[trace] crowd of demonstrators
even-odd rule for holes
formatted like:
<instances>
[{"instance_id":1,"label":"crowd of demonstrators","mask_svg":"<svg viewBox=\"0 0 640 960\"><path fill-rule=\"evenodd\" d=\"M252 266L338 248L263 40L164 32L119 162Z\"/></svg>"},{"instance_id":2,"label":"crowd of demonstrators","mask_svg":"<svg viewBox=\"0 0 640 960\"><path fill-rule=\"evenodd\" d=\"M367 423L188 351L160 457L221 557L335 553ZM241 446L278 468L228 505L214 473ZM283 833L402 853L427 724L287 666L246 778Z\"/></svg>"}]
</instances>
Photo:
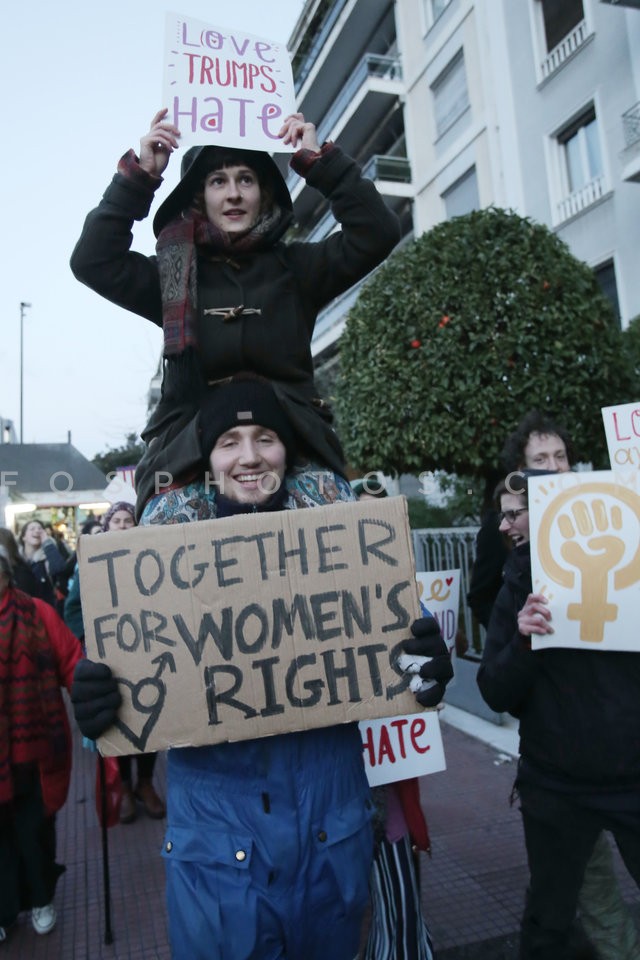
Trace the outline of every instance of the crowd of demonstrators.
<instances>
[{"instance_id":1,"label":"crowd of demonstrators","mask_svg":"<svg viewBox=\"0 0 640 960\"><path fill-rule=\"evenodd\" d=\"M55 580L65 572L67 559L60 551L56 541L52 536L48 535L42 522L38 520L30 520L23 525L18 538L18 544L23 559L32 572L35 583L35 588L32 593L33 596L46 602L58 610L59 604L59 599L56 593Z\"/></svg>"},{"instance_id":2,"label":"crowd of demonstrators","mask_svg":"<svg viewBox=\"0 0 640 960\"><path fill-rule=\"evenodd\" d=\"M620 895L605 829L613 833L635 881L640 880L638 783L640 776L640 755L634 746L623 746L619 732L625 722L633 727L640 660L632 654L558 649L531 651L530 633L553 633L546 599L532 594L527 489L527 474L564 472L571 468L571 444L566 429L534 411L526 416L506 442L504 460L510 471L495 493L499 530L513 543L504 568L503 584L491 612L478 682L483 697L493 710L511 712L520 722L520 759L515 787L520 801L531 878L521 932L521 958L561 960L571 957L571 935L577 911L599 960L627 960L640 955L640 944L634 923Z\"/></svg>"},{"instance_id":3,"label":"crowd of demonstrators","mask_svg":"<svg viewBox=\"0 0 640 960\"><path fill-rule=\"evenodd\" d=\"M357 953L372 864L372 802L363 764L361 736L356 722L219 745L174 749L168 755L168 825L164 845L170 935L174 960L280 956L353 960ZM173 523L302 508L355 499L347 480L327 468L321 490L291 469L297 454L297 439L272 387L265 380L243 375L213 389L203 402L200 433L201 461L199 476L149 501L141 523ZM106 699L113 696L115 683L105 665L85 661L77 671L72 695L79 724L92 736L94 715L101 713L101 729L108 722L102 699L93 699L101 676ZM414 640L420 651L421 620L413 626ZM204 478L207 463L212 483ZM233 929L232 944L224 934Z\"/></svg>"},{"instance_id":4,"label":"crowd of demonstrators","mask_svg":"<svg viewBox=\"0 0 640 960\"><path fill-rule=\"evenodd\" d=\"M133 221L146 218L172 153L179 146L179 131L160 110L140 142L140 154L126 153L99 206L89 214L70 262L76 277L107 299L161 326L164 333L163 394L143 434L147 449L136 472L137 512L142 524L184 522L254 510L294 509L354 498L344 477L343 456L328 407L315 390L310 344L318 311L381 263L399 240L398 222L356 164L333 143L318 144L315 127L299 113L286 118L278 136L294 150L290 166L325 198L341 228L320 243L282 242L293 216L291 197L276 164L265 152L214 146L192 147L183 157L180 181L155 214L156 255L149 257L131 251ZM303 923L283 892L288 876L286 866L262 889L268 863L279 854L269 844L280 836L252 838L257 876L237 863L219 864L207 844L192 844L189 856L191 801L202 778L229 785L243 796L238 810L221 790L213 809L204 803L201 813L207 825L234 822L249 782L262 769L246 759L264 754L265 743L171 751L167 864L172 935L178 956L198 957L211 919L203 914L214 899L214 875L229 877L229 888L215 910L234 917L238 899L251 897L253 922L240 922L245 943L257 936L254 923L265 921L267 933L286 902L290 912L283 924L294 944L321 932L322 951L346 957L362 892L361 858L350 890L354 911L330 932L337 949L327 951L327 911L319 910ZM247 369L271 383L267 408L274 416L269 424L264 413L241 426L277 435L266 444L253 435L254 470L236 464L235 451L249 441L236 435L225 452L215 448L237 406L234 391L251 389L229 380ZM336 794L335 772L325 780L321 803L328 818L348 790L359 808L362 776L344 760L349 772ZM488 554L493 571L482 587L486 623L493 600L486 592L487 582L495 592L505 559L494 515ZM327 746L330 733L309 732L304 742L320 768L355 748L347 736L341 752ZM286 453L274 464L284 486L255 500L255 477L279 443ZM98 668L98 681L107 667L84 663L76 681L76 709L90 721L95 704L84 702ZM538 448L506 469L529 463L551 469L564 469L551 461L557 451ZM289 735L273 763L277 797L286 777L277 766L288 750L299 751L299 735ZM245 798L252 829L272 816L250 791ZM225 492L206 490L201 474L211 454L211 467L226 483ZM195 872L201 869L211 878L198 903L187 894ZM564 438L541 423L529 427L526 441ZM104 676L106 703L118 698L112 677ZM166 477L178 480L158 494L156 483ZM309 853L308 882L320 866ZM366 834L366 824L357 817L354 834ZM484 562L480 542L477 575ZM309 941L307 957L319 955ZM420 626L415 640L425 640Z\"/></svg>"},{"instance_id":5,"label":"crowd of demonstrators","mask_svg":"<svg viewBox=\"0 0 640 960\"><path fill-rule=\"evenodd\" d=\"M60 687L70 688L74 669L82 655L80 644L48 602L30 596L17 587L14 581L14 569L20 576L20 561L14 566L15 553L0 545L0 721L2 732L0 739L0 943L6 940L21 911L30 911L32 927L37 934L47 934L55 927L57 916L53 901L57 880L65 868L56 862L56 839L55 816L66 800L71 772L72 752L69 726Z\"/></svg>"},{"instance_id":6,"label":"crowd of demonstrators","mask_svg":"<svg viewBox=\"0 0 640 960\"><path fill-rule=\"evenodd\" d=\"M166 120L167 109L155 114L149 132L141 138L139 158L131 150L125 154L99 206L89 214L70 263L77 278L111 301L164 327L164 360L162 396L142 436L148 446L136 473L138 516L155 487L156 475L184 476L200 462L197 416L207 385L248 369L270 380L297 433L303 455L343 474L344 460L328 404L316 393L310 344L318 311L378 266L400 239L399 222L357 164L334 143L318 144L315 126L298 113L286 118L279 133L283 146L295 147L290 166L326 199L341 228L320 242L295 241L285 244L282 239L293 220L292 198L276 164L267 152L212 146L191 147L182 158L181 180L155 213L156 257L146 257L131 250L133 220L146 218L170 156L179 144L179 130Z\"/></svg>"}]
</instances>

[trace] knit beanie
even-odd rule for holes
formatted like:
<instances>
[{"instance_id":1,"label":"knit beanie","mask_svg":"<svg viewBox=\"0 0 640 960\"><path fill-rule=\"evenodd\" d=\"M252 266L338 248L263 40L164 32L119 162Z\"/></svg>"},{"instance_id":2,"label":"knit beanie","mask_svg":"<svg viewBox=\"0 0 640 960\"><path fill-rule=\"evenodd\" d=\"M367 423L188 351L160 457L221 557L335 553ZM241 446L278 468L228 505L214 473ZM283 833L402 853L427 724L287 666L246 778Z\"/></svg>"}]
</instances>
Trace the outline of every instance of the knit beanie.
<instances>
[{"instance_id":1,"label":"knit beanie","mask_svg":"<svg viewBox=\"0 0 640 960\"><path fill-rule=\"evenodd\" d=\"M201 404L200 415L200 429L202 459L207 462L218 438L227 431L235 427L249 425L258 425L275 432L287 450L287 465L291 464L295 456L295 438L293 429L277 398L273 389L267 381L251 375L240 374L224 384L212 387L207 392Z\"/></svg>"},{"instance_id":2,"label":"knit beanie","mask_svg":"<svg viewBox=\"0 0 640 960\"><path fill-rule=\"evenodd\" d=\"M108 532L111 519L118 511L127 511L135 521L135 506L127 501L117 501L111 505L111 506L103 516L102 519L102 527L104 532Z\"/></svg>"}]
</instances>

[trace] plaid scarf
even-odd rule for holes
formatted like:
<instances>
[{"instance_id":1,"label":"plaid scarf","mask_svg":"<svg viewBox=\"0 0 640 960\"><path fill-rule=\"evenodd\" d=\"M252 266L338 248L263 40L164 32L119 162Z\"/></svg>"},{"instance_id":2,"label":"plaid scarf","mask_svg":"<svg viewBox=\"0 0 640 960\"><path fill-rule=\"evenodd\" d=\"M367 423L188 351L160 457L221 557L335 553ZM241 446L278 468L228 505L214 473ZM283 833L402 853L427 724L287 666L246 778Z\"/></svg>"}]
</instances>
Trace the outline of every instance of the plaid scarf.
<instances>
[{"instance_id":1,"label":"plaid scarf","mask_svg":"<svg viewBox=\"0 0 640 960\"><path fill-rule=\"evenodd\" d=\"M43 772L65 768L67 751L66 729L64 719L64 707L60 692L53 651L44 626L30 597L10 586L0 602L0 803L8 803L13 797L12 765L37 763Z\"/></svg>"},{"instance_id":2,"label":"plaid scarf","mask_svg":"<svg viewBox=\"0 0 640 960\"><path fill-rule=\"evenodd\" d=\"M165 226L159 235L156 247L159 269L163 310L164 356L181 353L188 347L197 347L196 323L197 313L197 254L224 259L231 263L234 254L250 252L268 246L283 217L281 209L275 205L270 212L261 216L249 231L239 236L232 236L214 226L207 218L193 211L185 213Z\"/></svg>"}]
</instances>

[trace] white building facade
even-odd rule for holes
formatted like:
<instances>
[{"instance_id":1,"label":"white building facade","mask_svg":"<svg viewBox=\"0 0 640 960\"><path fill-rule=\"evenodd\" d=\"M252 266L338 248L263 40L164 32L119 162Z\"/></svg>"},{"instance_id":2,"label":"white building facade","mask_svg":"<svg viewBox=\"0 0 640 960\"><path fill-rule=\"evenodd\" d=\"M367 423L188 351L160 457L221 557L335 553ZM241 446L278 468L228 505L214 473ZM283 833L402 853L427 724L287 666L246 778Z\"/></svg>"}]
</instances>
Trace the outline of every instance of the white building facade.
<instances>
[{"instance_id":1,"label":"white building facade","mask_svg":"<svg viewBox=\"0 0 640 960\"><path fill-rule=\"evenodd\" d=\"M640 311L640 19L639 0L613 4L599 0L317 0L308 0L290 39L300 109L316 123L321 139L335 139L362 164L402 221L405 237L418 236L445 219L493 204L546 224L567 243L574 254L594 269L624 328ZM335 364L336 344L357 289L319 318L313 347L319 378ZM292 176L291 183L300 234L311 239L328 233L336 225L314 193Z\"/></svg>"}]
</instances>

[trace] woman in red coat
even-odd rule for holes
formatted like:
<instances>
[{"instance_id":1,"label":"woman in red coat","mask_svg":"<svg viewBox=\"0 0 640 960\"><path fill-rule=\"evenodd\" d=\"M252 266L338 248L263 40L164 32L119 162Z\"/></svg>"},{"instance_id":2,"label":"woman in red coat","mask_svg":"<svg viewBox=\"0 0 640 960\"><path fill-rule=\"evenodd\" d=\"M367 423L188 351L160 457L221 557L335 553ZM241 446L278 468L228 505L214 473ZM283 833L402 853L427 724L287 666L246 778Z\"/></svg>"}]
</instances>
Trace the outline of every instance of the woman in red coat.
<instances>
[{"instance_id":1,"label":"woman in red coat","mask_svg":"<svg viewBox=\"0 0 640 960\"><path fill-rule=\"evenodd\" d=\"M53 899L57 879L65 868L55 862L55 815L65 802L69 786L72 752L70 731L60 686L70 687L75 666L82 656L80 644L52 607L43 601L29 597L12 585L12 566L7 551L0 546L0 942L6 939L8 929L22 910L30 910L33 928L37 934L50 933L57 920Z\"/></svg>"}]
</instances>

